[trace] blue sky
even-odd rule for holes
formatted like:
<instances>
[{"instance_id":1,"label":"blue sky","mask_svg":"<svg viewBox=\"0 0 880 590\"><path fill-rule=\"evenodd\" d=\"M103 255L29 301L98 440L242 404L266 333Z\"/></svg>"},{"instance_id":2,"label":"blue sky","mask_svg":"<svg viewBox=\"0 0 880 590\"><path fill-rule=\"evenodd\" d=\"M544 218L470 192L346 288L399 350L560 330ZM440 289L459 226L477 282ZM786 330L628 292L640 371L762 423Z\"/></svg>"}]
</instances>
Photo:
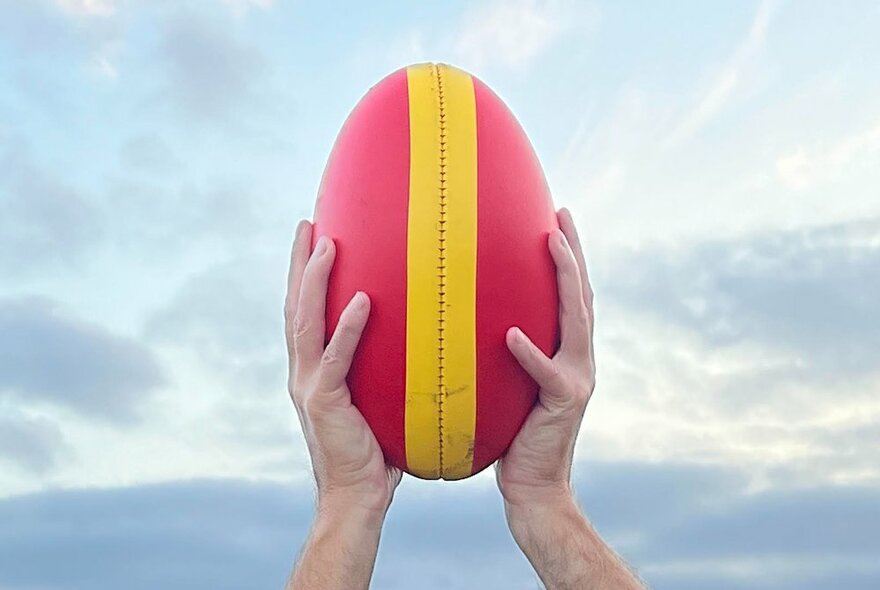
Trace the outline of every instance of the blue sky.
<instances>
[{"instance_id":1,"label":"blue sky","mask_svg":"<svg viewBox=\"0 0 880 590\"><path fill-rule=\"evenodd\" d=\"M557 205L570 207L581 229L597 297L598 386L578 445L575 483L588 515L654 588L876 588L880 583L880 469L880 94L880 9L876 2L722 2L628 3L518 0L478 2L307 3L274 1L0 0L0 588L228 588L280 586L307 530L312 498L307 455L286 393L281 307L290 241L297 219L310 216L325 158L346 115L366 89L388 72L414 61L446 61L472 71L496 90L518 115L542 159ZM536 588L538 583L508 535L490 473L457 484L405 480L388 517L374 587L405 588L416 572L426 573L435 588Z\"/></svg>"}]
</instances>

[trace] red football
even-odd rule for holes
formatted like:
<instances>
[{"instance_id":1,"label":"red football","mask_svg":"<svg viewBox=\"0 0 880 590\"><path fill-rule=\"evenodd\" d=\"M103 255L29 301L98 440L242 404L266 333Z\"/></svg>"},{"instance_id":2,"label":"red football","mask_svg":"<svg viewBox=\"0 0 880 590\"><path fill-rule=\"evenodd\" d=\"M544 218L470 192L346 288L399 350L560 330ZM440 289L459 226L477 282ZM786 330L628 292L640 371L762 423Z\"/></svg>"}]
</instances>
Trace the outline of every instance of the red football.
<instances>
[{"instance_id":1,"label":"red football","mask_svg":"<svg viewBox=\"0 0 880 590\"><path fill-rule=\"evenodd\" d=\"M523 130L507 107L488 87L468 73L443 64L419 64L396 71L374 86L361 100L343 126L328 161L316 205L313 240L325 234L334 239L338 250L327 301L327 339L333 332L343 309L358 289L371 296L371 314L348 377L353 400L373 430L388 462L420 478L459 479L479 472L503 455L536 400L537 386L506 348L505 335L509 327L517 325L548 355L558 346L557 294L554 265L547 248L548 234L558 227L553 203L539 162Z\"/></svg>"}]
</instances>

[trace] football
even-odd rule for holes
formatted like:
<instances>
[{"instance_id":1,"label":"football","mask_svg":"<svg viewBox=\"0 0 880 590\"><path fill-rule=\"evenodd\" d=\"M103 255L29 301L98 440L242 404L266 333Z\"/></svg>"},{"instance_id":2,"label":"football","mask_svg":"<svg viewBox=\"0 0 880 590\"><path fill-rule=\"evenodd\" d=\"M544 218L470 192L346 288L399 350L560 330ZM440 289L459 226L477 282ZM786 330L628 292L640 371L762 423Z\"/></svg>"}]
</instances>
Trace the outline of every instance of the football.
<instances>
[{"instance_id":1,"label":"football","mask_svg":"<svg viewBox=\"0 0 880 590\"><path fill-rule=\"evenodd\" d=\"M524 131L506 105L480 79L446 64L417 64L395 71L370 89L346 119L328 159L315 207L313 241L324 235L334 239L338 253L330 279L326 312L328 341L345 306L358 289L371 296L371 313L348 377L353 401L375 433L388 463L421 478L460 479L475 474L503 455L536 401L537 386L508 350L504 338L509 326L518 326L549 356L558 347L558 308L555 268L547 246L548 234L559 226L542 167Z\"/></svg>"}]
</instances>

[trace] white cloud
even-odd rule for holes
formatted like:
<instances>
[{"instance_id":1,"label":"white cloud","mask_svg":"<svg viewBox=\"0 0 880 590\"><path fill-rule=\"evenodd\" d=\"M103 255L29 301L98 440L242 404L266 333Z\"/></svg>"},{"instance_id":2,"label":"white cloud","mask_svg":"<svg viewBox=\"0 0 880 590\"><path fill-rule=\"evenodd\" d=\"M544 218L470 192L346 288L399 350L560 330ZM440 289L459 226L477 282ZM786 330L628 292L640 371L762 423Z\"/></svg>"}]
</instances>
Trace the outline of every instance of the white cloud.
<instances>
[{"instance_id":1,"label":"white cloud","mask_svg":"<svg viewBox=\"0 0 880 590\"><path fill-rule=\"evenodd\" d=\"M242 14L253 8L256 8L265 10L271 8L274 4L274 0L222 0L223 3L233 10L237 14Z\"/></svg>"},{"instance_id":2,"label":"white cloud","mask_svg":"<svg viewBox=\"0 0 880 590\"><path fill-rule=\"evenodd\" d=\"M837 178L846 170L853 168L877 168L880 163L880 122L866 129L857 131L836 141L817 144L808 149L799 145L795 150L778 158L776 162L776 172L781 182L788 188L799 190L809 189L822 182Z\"/></svg>"},{"instance_id":3,"label":"white cloud","mask_svg":"<svg viewBox=\"0 0 880 590\"><path fill-rule=\"evenodd\" d=\"M110 80L114 80L118 78L118 71L116 66L108 55L100 53L93 56L89 63L91 71L100 77L105 78Z\"/></svg>"},{"instance_id":4,"label":"white cloud","mask_svg":"<svg viewBox=\"0 0 880 590\"><path fill-rule=\"evenodd\" d=\"M787 187L795 189L803 189L808 187L813 184L815 177L814 169L811 160L805 153L803 148L799 147L796 151L778 159L776 165L777 173L780 179Z\"/></svg>"},{"instance_id":5,"label":"white cloud","mask_svg":"<svg viewBox=\"0 0 880 590\"><path fill-rule=\"evenodd\" d=\"M595 20L591 4L579 7L566 0L494 0L470 6L462 15L459 22L450 32L444 33L435 29L413 28L405 32L390 43L386 52L389 61L396 64L444 59L471 70L498 68L509 70L527 67L577 24L582 28L591 29Z\"/></svg>"},{"instance_id":6,"label":"white cloud","mask_svg":"<svg viewBox=\"0 0 880 590\"><path fill-rule=\"evenodd\" d=\"M109 16L116 12L116 0L56 0L56 4L63 10L69 14L77 16Z\"/></svg>"},{"instance_id":7,"label":"white cloud","mask_svg":"<svg viewBox=\"0 0 880 590\"><path fill-rule=\"evenodd\" d=\"M466 12L454 40L454 51L459 60L475 68L498 65L511 69L524 66L545 49L567 27L566 12L558 2L531 0L518 0L514 1L496 0L489 3L476 6Z\"/></svg>"},{"instance_id":8,"label":"white cloud","mask_svg":"<svg viewBox=\"0 0 880 590\"><path fill-rule=\"evenodd\" d=\"M756 15L739 55L729 63L744 64L735 76L738 81L726 94L719 89L730 87L720 81L716 91L697 93L682 102L682 94L657 85L651 74L634 73L617 87L596 91L600 95L582 112L560 113L572 119L570 141L548 170L557 202L571 208L588 238L591 254L600 257L625 245L684 242L711 237L736 237L762 230L817 226L874 217L880 214L876 188L880 179L880 123L877 106L880 95L873 84L859 93L839 77L849 58L832 61L814 69L799 71L792 55L784 51L764 56L758 49L775 12L764 7ZM789 79L772 81L758 98L753 92L754 71L771 61L791 72ZM712 120L713 133L697 132ZM780 35L791 26L789 22L780 23ZM688 106L701 103L705 106L695 109ZM663 63L661 70L675 65Z\"/></svg>"},{"instance_id":9,"label":"white cloud","mask_svg":"<svg viewBox=\"0 0 880 590\"><path fill-rule=\"evenodd\" d=\"M579 459L666 461L673 459L743 468L762 485L870 482L880 481L874 452L855 442L859 426L878 423L880 405L873 398L879 381L871 376L847 384L811 386L784 378L802 362L795 353L756 342L710 347L688 330L634 311L610 305L598 309L597 342L598 386L585 418L577 454ZM602 297L601 283L596 292Z\"/></svg>"},{"instance_id":10,"label":"white cloud","mask_svg":"<svg viewBox=\"0 0 880 590\"><path fill-rule=\"evenodd\" d=\"M753 65L765 44L773 6L771 0L762 0L757 10L747 34L734 51L726 63L722 65L702 93L694 106L684 117L668 138L668 142L672 144L685 140L698 131L716 116L730 100L734 93L741 85L747 69Z\"/></svg>"}]
</instances>

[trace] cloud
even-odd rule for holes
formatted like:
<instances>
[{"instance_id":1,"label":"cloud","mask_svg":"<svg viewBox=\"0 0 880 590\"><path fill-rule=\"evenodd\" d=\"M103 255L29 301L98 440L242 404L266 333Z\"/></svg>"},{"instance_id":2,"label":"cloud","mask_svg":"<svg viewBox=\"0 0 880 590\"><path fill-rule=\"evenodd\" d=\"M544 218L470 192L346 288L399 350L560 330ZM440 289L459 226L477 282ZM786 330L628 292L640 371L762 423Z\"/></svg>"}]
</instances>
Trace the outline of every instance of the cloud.
<instances>
[{"instance_id":1,"label":"cloud","mask_svg":"<svg viewBox=\"0 0 880 590\"><path fill-rule=\"evenodd\" d=\"M38 587L92 590L126 587L132 590L163 587L234 589L249 587L282 587L288 565L295 558L292 547L307 528L309 495L297 499L296 494L306 492L273 485L259 485L236 481L216 482L205 481L115 489L51 492L2 501L0 520L4 525L0 534L0 586L17 590Z\"/></svg>"},{"instance_id":2,"label":"cloud","mask_svg":"<svg viewBox=\"0 0 880 590\"><path fill-rule=\"evenodd\" d=\"M826 379L844 379L878 370L876 360L880 350L880 332L876 328L876 311L880 293L880 219L806 230L769 233L747 239L701 243L685 251L652 248L618 264L611 281L605 288L607 297L638 310L646 310L699 333L710 347L746 342L760 343L794 352L795 371Z\"/></svg>"},{"instance_id":3,"label":"cloud","mask_svg":"<svg viewBox=\"0 0 880 590\"><path fill-rule=\"evenodd\" d=\"M97 56L93 59L92 63L95 73L106 78L115 79L118 77L118 71L108 57L104 56Z\"/></svg>"},{"instance_id":4,"label":"cloud","mask_svg":"<svg viewBox=\"0 0 880 590\"><path fill-rule=\"evenodd\" d=\"M668 139L668 144L675 144L688 138L698 131L715 117L726 105L741 85L747 69L751 66L765 44L768 29L775 4L770 0L761 0L745 38L739 43L726 63L719 68L708 85L701 93L697 102L671 133Z\"/></svg>"},{"instance_id":5,"label":"cloud","mask_svg":"<svg viewBox=\"0 0 880 590\"><path fill-rule=\"evenodd\" d=\"M126 422L136 418L142 403L164 381L162 373L150 350L136 342L109 332L98 326L63 315L51 302L41 299L0 300L0 398L5 397L25 406L53 405L71 410L82 416L116 422Z\"/></svg>"},{"instance_id":6,"label":"cloud","mask_svg":"<svg viewBox=\"0 0 880 590\"><path fill-rule=\"evenodd\" d=\"M497 66L509 69L525 66L551 44L570 24L565 5L559 2L539 0L494 1L475 5L467 10L452 41L455 55L463 63L474 69Z\"/></svg>"},{"instance_id":7,"label":"cloud","mask_svg":"<svg viewBox=\"0 0 880 590\"><path fill-rule=\"evenodd\" d=\"M256 8L266 10L272 7L276 1L272 0L222 0L230 9L237 14L243 14L253 8Z\"/></svg>"},{"instance_id":8,"label":"cloud","mask_svg":"<svg viewBox=\"0 0 880 590\"><path fill-rule=\"evenodd\" d=\"M40 84L50 84L62 79L70 80L80 66L85 65L92 73L113 79L117 72L113 62L121 37L121 23L117 13L115 0L38 0L22 2L0 0L0 36L13 50L11 64L28 72L18 75L19 80L36 80ZM23 82L18 81L18 88L26 92ZM70 104L70 98L63 98L66 104ZM50 111L51 117L60 115Z\"/></svg>"},{"instance_id":9,"label":"cloud","mask_svg":"<svg viewBox=\"0 0 880 590\"><path fill-rule=\"evenodd\" d=\"M622 83L584 93L583 108L564 117L571 121L570 140L548 174L557 200L573 209L594 253L606 254L637 245L681 243L724 237L739 238L760 231L811 227L875 217L880 213L872 187L878 184L877 98L874 87L862 89L856 79L841 75L850 61L847 52L832 52L813 68L802 68L803 54L792 47L791 34L806 22L776 3L764 4L753 16L750 39L763 40L743 62L734 88L719 105L708 119L691 116L705 90L683 93L677 90L691 85L692 72L705 72L705 52L683 58L681 53L649 55L638 44L632 49L639 58L657 59L653 67L621 70ZM692 30L679 42L689 45L700 42ZM626 53L626 44L621 42L613 48ZM778 23L779 40L771 35Z\"/></svg>"},{"instance_id":10,"label":"cloud","mask_svg":"<svg viewBox=\"0 0 880 590\"><path fill-rule=\"evenodd\" d=\"M51 491L0 500L0 585L14 590L41 587L76 589L180 587L203 588L280 587L311 522L313 499L310 487L232 480L198 480L125 488ZM874 531L880 524L880 496L876 489L860 487L823 487L748 493L742 474L728 469L682 464L596 463L584 465L577 478L581 501L600 529L657 590L701 587L817 590L839 575L867 587L880 581L880 570L873 559L879 549ZM426 483L407 478L398 493L385 526L372 587L380 589L407 588L416 574L425 589L486 587L535 588L536 578L507 531L499 496L490 482L473 480L455 484Z\"/></svg>"},{"instance_id":11,"label":"cloud","mask_svg":"<svg viewBox=\"0 0 880 590\"><path fill-rule=\"evenodd\" d=\"M211 119L223 118L224 122L242 106L253 105L258 99L258 83L265 70L266 62L262 55L252 46L244 44L234 37L228 29L215 19L205 15L199 17L185 14L168 15L164 24L159 49L159 58L165 73L165 86L162 96L185 115Z\"/></svg>"},{"instance_id":12,"label":"cloud","mask_svg":"<svg viewBox=\"0 0 880 590\"><path fill-rule=\"evenodd\" d=\"M215 260L256 246L254 240L269 223L260 207L261 202L243 182L233 180L207 183L177 180L174 171L185 167L160 139L143 138L124 144L119 157L130 167L132 173L110 179L105 184L103 214L114 222L107 227L108 240L126 251L137 251L154 263L170 256L176 259L206 247Z\"/></svg>"},{"instance_id":13,"label":"cloud","mask_svg":"<svg viewBox=\"0 0 880 590\"><path fill-rule=\"evenodd\" d=\"M8 273L24 273L46 265L70 264L78 261L82 255L101 239L103 230L99 213L77 189L36 164L31 158L28 144L22 140L0 141L0 269Z\"/></svg>"},{"instance_id":14,"label":"cloud","mask_svg":"<svg viewBox=\"0 0 880 590\"><path fill-rule=\"evenodd\" d=\"M810 187L815 181L816 170L812 160L805 155L803 148L799 147L795 152L780 157L777 161L776 168L778 176L785 186L798 190Z\"/></svg>"},{"instance_id":15,"label":"cloud","mask_svg":"<svg viewBox=\"0 0 880 590\"><path fill-rule=\"evenodd\" d=\"M0 0L0 31L3 41L26 51L31 55L35 53L52 52L62 46L66 47L74 46L76 35L64 18L44 2L18 2L14 0Z\"/></svg>"},{"instance_id":16,"label":"cloud","mask_svg":"<svg viewBox=\"0 0 880 590\"><path fill-rule=\"evenodd\" d=\"M564 36L577 28L588 32L596 21L591 4L587 8L565 0L494 0L468 6L453 29L447 32L437 29L412 28L392 40L386 53L391 63L437 60L439 56L469 70L484 70L494 68L511 71L525 69L542 54L546 52Z\"/></svg>"},{"instance_id":17,"label":"cloud","mask_svg":"<svg viewBox=\"0 0 880 590\"><path fill-rule=\"evenodd\" d=\"M808 149L800 145L793 151L779 157L776 162L776 172L784 187L799 191L812 188L818 184L835 180L844 173L859 168L869 169L877 167L880 159L880 123L861 129L833 142L822 142Z\"/></svg>"},{"instance_id":18,"label":"cloud","mask_svg":"<svg viewBox=\"0 0 880 590\"><path fill-rule=\"evenodd\" d=\"M280 258L274 267L272 261L250 256L219 264L193 276L185 283L169 304L147 319L145 331L148 337L158 342L181 344L201 353L205 359L226 366L234 359L262 358L270 350L283 350L283 331L281 309L286 268Z\"/></svg>"},{"instance_id":19,"label":"cloud","mask_svg":"<svg viewBox=\"0 0 880 590\"><path fill-rule=\"evenodd\" d=\"M146 319L144 335L158 347L169 350L176 359L185 358L190 367L211 375L218 384L211 389L215 413L213 421L230 443L239 447L247 441L265 451L272 452L289 447L291 439L291 408L285 394L287 367L281 308L283 303L287 261L286 252L283 258L271 259L260 256L240 257L193 275L166 305Z\"/></svg>"},{"instance_id":20,"label":"cloud","mask_svg":"<svg viewBox=\"0 0 880 590\"><path fill-rule=\"evenodd\" d=\"M873 441L880 416L880 402L875 394L880 383L880 332L876 328L880 281L880 219L809 229L757 233L735 239L713 239L673 245L657 243L609 256L590 270L597 296L597 339L598 389L589 409L579 451L609 459L633 458L662 461L671 457L702 462L720 462L747 470L761 486L786 485L880 483Z\"/></svg>"},{"instance_id":21,"label":"cloud","mask_svg":"<svg viewBox=\"0 0 880 590\"><path fill-rule=\"evenodd\" d=\"M55 2L62 10L71 15L76 16L94 17L95 16L108 16L114 14L116 10L116 0L55 0Z\"/></svg>"},{"instance_id":22,"label":"cloud","mask_svg":"<svg viewBox=\"0 0 880 590\"><path fill-rule=\"evenodd\" d=\"M173 152L165 140L159 135L155 133L145 133L132 136L125 141L120 148L119 153L120 159L127 165L138 171L159 174L171 173L179 171L183 165Z\"/></svg>"},{"instance_id":23,"label":"cloud","mask_svg":"<svg viewBox=\"0 0 880 590\"><path fill-rule=\"evenodd\" d=\"M56 466L66 447L62 433L57 424L43 417L31 415L18 409L0 404L3 412L0 416L0 461L17 468L27 473L42 474Z\"/></svg>"}]
</instances>

